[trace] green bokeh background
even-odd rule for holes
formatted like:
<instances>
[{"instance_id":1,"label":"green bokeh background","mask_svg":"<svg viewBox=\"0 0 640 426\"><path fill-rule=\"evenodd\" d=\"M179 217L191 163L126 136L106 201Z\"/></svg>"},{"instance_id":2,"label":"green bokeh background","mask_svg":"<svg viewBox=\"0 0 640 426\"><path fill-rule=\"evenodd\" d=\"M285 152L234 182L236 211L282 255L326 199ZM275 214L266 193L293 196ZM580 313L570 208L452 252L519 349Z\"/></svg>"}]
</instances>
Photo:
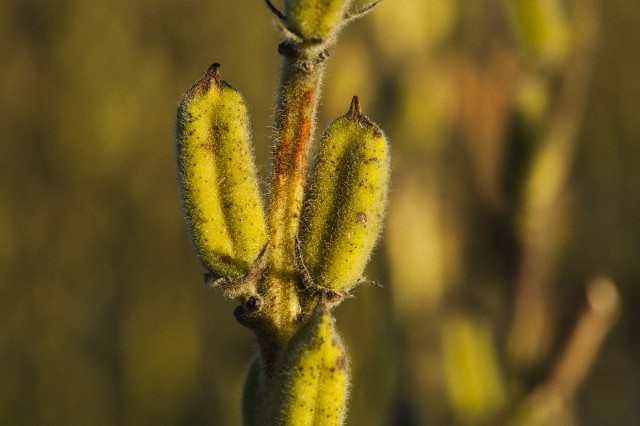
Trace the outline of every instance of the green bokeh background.
<instances>
[{"instance_id":1,"label":"green bokeh background","mask_svg":"<svg viewBox=\"0 0 640 426\"><path fill-rule=\"evenodd\" d=\"M255 350L250 333L233 320L234 303L202 285L202 270L190 246L181 214L175 177L173 130L175 113L180 96L214 61L222 63L221 75L243 93L250 107L256 155L264 182L268 181L271 118L278 70L277 37L272 18L261 0L187 0L183 1L65 0L57 1L11 0L0 3L0 424L85 425L133 424L137 425L238 424L243 373ZM589 94L570 180L572 207L551 287L558 324L558 341L568 334L580 305L579 291L594 274L609 274L617 284L622 298L622 313L576 400L576 420L584 425L634 425L640 421L640 137L640 8L634 0L601 1L600 28ZM404 87L440 88L435 80L445 74L439 54L482 57L495 22L490 13L500 2L432 1L441 11L418 7L406 23L370 17L347 28L331 55L319 118L320 128L347 109L352 94L360 94L365 112L385 129L391 141L395 175L407 174L416 158L434 150L429 141L406 141L412 132L434 133L448 96L426 90L416 112L402 103ZM454 423L447 413L445 394L421 394L410 362L401 361L410 351L417 360L427 344L407 344L434 327L398 311L394 265L384 237L367 274L385 287L365 286L336 310L337 323L351 354L354 376L349 418L352 425ZM452 193L464 193L466 163L452 168L464 147L453 137L442 157L450 162L438 166L439 182L450 184ZM453 247L464 246L464 257L470 265L485 264L489 236L473 231ZM477 291L476 266L461 274L454 294ZM456 212L457 221L483 226L475 208L462 202ZM465 26L440 36L439 24L464 17ZM386 0L379 8L411 7L412 1ZM412 38L401 38L416 26L428 29ZM417 173L418 189L434 183ZM504 329L501 315L492 315L496 330ZM457 3L455 17L448 16L446 3ZM437 375L439 364L425 365ZM453 234L468 233L470 224Z\"/></svg>"}]
</instances>

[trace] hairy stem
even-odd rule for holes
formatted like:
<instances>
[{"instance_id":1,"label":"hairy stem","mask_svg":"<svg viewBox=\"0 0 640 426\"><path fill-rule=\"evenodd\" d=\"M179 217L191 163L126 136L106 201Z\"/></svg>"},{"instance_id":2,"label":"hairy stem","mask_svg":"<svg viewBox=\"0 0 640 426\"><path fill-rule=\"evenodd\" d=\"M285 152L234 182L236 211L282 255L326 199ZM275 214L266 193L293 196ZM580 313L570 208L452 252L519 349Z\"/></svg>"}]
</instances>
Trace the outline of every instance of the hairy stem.
<instances>
[{"instance_id":1,"label":"hairy stem","mask_svg":"<svg viewBox=\"0 0 640 426\"><path fill-rule=\"evenodd\" d=\"M317 66L309 72L298 67L295 60L286 57L283 64L278 103L275 120L275 140L276 149L273 170L273 191L271 195L271 206L269 218L269 232L271 247L272 272L284 278L291 278L294 272L293 257L294 239L298 231L311 138L315 127L315 114L323 66Z\"/></svg>"},{"instance_id":2,"label":"hairy stem","mask_svg":"<svg viewBox=\"0 0 640 426\"><path fill-rule=\"evenodd\" d=\"M269 272L260 285L259 292L269 309L265 309L262 323L266 328L263 333L258 333L258 339L265 363L265 372L268 379L274 366L270 364L278 358L278 354L295 330L301 314L294 260L294 242L298 232L305 180L308 166L308 156L315 127L315 118L318 101L320 83L323 73L323 64L310 65L300 60L301 54L284 53L275 114L274 137L275 150L272 174L271 195L268 228L270 247L268 253Z\"/></svg>"}]
</instances>

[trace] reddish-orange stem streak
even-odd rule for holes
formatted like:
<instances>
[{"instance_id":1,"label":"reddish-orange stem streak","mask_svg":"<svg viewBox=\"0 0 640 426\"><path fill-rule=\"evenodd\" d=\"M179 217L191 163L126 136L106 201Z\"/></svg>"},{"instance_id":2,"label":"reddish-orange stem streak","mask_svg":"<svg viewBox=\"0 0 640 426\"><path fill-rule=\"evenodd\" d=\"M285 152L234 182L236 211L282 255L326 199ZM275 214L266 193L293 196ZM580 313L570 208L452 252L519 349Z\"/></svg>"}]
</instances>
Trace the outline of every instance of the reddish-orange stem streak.
<instances>
[{"instance_id":1,"label":"reddish-orange stem streak","mask_svg":"<svg viewBox=\"0 0 640 426\"><path fill-rule=\"evenodd\" d=\"M274 162L274 187L272 188L270 217L271 257L271 266L285 276L293 273L293 241L298 231L298 227L308 163L308 157L315 120L315 112L318 94L318 81L321 73L319 69L311 73L296 68L294 72L284 73L281 83L281 93L276 120L276 152Z\"/></svg>"}]
</instances>

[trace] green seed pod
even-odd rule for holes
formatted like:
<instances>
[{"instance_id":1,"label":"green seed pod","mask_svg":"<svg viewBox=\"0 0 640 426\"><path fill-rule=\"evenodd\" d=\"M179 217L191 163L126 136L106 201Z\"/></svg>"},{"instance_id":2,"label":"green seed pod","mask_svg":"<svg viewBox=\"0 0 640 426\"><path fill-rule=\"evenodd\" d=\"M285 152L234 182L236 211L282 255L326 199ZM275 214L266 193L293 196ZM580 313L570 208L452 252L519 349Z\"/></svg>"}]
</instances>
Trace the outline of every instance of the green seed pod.
<instances>
[{"instance_id":1,"label":"green seed pod","mask_svg":"<svg viewBox=\"0 0 640 426\"><path fill-rule=\"evenodd\" d=\"M344 421L349 382L349 373L347 359L342 343L333 326L333 320L325 307L319 305L309 319L296 333L289 343L284 356L282 372L278 383L280 391L276 396L273 415L273 425L318 426L342 425Z\"/></svg>"},{"instance_id":2,"label":"green seed pod","mask_svg":"<svg viewBox=\"0 0 640 426\"><path fill-rule=\"evenodd\" d=\"M287 21L291 29L299 35L308 40L323 40L335 34L341 28L344 23L348 6L351 4L351 0L285 0L285 12Z\"/></svg>"},{"instance_id":3,"label":"green seed pod","mask_svg":"<svg viewBox=\"0 0 640 426\"><path fill-rule=\"evenodd\" d=\"M262 419L264 407L264 376L262 364L260 356L257 356L251 363L247 372L244 385L242 403L242 422L243 426L260 426L262 423Z\"/></svg>"},{"instance_id":4,"label":"green seed pod","mask_svg":"<svg viewBox=\"0 0 640 426\"><path fill-rule=\"evenodd\" d=\"M300 242L302 259L316 286L335 291L346 291L356 283L363 272L371 252L379 236L386 205L390 164L387 141L380 128L362 114L358 98L354 97L349 112L333 122L324 134L314 171L307 188L301 223Z\"/></svg>"},{"instance_id":5,"label":"green seed pod","mask_svg":"<svg viewBox=\"0 0 640 426\"><path fill-rule=\"evenodd\" d=\"M213 64L202 79L197 82L184 96L179 107L177 117L177 156L179 181L186 219L200 260L209 271L220 277L238 277L245 274L267 241L263 208L258 187L250 142L250 137L246 107L240 94L220 78L218 72L219 64Z\"/></svg>"}]
</instances>

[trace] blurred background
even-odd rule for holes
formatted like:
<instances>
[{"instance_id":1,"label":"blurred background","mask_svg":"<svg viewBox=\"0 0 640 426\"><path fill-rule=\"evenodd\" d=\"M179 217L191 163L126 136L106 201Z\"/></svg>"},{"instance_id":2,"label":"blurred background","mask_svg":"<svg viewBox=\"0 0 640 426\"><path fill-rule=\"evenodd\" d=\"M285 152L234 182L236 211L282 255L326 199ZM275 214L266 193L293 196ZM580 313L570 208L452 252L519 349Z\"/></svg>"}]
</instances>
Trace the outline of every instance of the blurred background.
<instances>
[{"instance_id":1,"label":"blurred background","mask_svg":"<svg viewBox=\"0 0 640 426\"><path fill-rule=\"evenodd\" d=\"M636 425L640 423L640 172L640 7L635 0L386 0L375 12L346 29L331 53L319 117L319 130L347 110L353 94L360 96L364 111L388 133L393 157L392 187L385 232L366 275L380 285L364 285L336 310L337 324L350 351L353 373L349 425L478 425L487 424ZM190 246L179 203L175 174L173 130L180 95L215 62L222 63L221 76L241 91L251 109L256 156L264 183L268 182L271 119L278 71L277 36L270 14L261 0L124 1L120 0L6 1L0 4L0 422L5 425L238 425L243 372L255 351L251 335L231 316L235 304L202 285L202 270Z\"/></svg>"}]
</instances>

